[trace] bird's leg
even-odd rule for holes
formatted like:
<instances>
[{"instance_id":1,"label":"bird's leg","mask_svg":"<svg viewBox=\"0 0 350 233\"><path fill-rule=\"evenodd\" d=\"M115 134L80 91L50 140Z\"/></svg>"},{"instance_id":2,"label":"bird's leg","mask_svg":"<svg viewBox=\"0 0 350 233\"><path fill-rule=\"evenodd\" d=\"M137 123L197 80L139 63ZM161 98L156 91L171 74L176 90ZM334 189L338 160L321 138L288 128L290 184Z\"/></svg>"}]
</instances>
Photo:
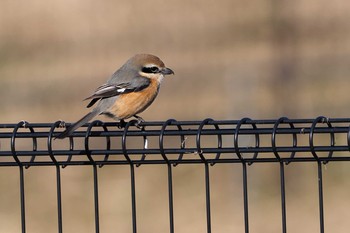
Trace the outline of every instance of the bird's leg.
<instances>
[{"instance_id":1,"label":"bird's leg","mask_svg":"<svg viewBox=\"0 0 350 233\"><path fill-rule=\"evenodd\" d=\"M135 115L133 116L137 119L137 123L135 125L137 128L142 129L143 127L144 126L140 126L140 122L141 123L146 121L141 117L137 115Z\"/></svg>"},{"instance_id":2,"label":"bird's leg","mask_svg":"<svg viewBox=\"0 0 350 233\"><path fill-rule=\"evenodd\" d=\"M126 123L122 118L119 122L119 124L118 128L121 129L125 128L126 124Z\"/></svg>"}]
</instances>

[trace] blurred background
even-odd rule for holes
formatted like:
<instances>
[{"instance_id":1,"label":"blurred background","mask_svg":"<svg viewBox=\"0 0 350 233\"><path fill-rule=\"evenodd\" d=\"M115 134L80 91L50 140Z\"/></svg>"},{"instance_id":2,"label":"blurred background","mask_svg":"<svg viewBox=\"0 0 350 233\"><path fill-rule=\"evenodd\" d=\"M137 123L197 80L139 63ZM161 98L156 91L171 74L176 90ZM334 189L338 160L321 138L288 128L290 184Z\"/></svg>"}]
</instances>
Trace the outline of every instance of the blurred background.
<instances>
[{"instance_id":1,"label":"blurred background","mask_svg":"<svg viewBox=\"0 0 350 233\"><path fill-rule=\"evenodd\" d=\"M201 120L208 117L216 119L275 118L286 116L292 118L313 118L320 115L331 117L349 117L350 89L350 2L345 0L284 1L280 0L248 1L230 0L210 1L157 0L141 1L42 0L22 1L1 0L0 5L0 123L16 123L21 120L32 122L53 122L60 119L70 123L88 112L82 99L88 96L131 56L137 53L149 53L159 56L176 74L164 80L160 93L153 105L142 114L143 118L150 121L172 118L179 120ZM287 212L289 232L318 232L318 217L316 167L312 164L293 164L287 167ZM251 232L280 232L279 166L258 164L249 168ZM213 232L243 232L241 166L221 165L212 168ZM203 166L178 166L174 171L175 186L175 229L179 232L205 232L204 178ZM90 167L68 167L63 172L63 220L65 232L94 232L92 195L93 195L92 171ZM131 232L129 171L126 166L100 168L101 200L101 232ZM166 232L168 228L166 180L166 167L146 166L137 169L138 199L138 225L140 232ZM27 232L56 232L55 171L52 167L26 169ZM327 164L325 192L326 230L333 232L345 232L349 227L349 206L350 182L344 178L349 175L347 163ZM18 181L18 168L0 168L0 232L20 232ZM111 120L101 116L101 120Z\"/></svg>"}]
</instances>

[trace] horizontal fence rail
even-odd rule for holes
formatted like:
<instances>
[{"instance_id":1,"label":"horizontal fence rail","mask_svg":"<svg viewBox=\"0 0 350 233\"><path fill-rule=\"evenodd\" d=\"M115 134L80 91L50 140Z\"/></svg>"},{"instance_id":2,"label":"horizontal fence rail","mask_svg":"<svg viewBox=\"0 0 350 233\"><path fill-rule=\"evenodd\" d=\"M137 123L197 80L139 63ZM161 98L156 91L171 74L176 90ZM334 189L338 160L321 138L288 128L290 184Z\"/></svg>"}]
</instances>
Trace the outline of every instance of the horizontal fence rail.
<instances>
[{"instance_id":1,"label":"horizontal fence rail","mask_svg":"<svg viewBox=\"0 0 350 233\"><path fill-rule=\"evenodd\" d=\"M285 165L296 162L313 162L317 164L319 223L320 233L324 232L324 220L322 164L339 161L350 161L350 118L328 118L321 116L314 119L289 119L285 117L274 120L254 120L247 118L239 120L220 120L206 119L202 121L178 121L171 119L164 122L143 122L139 124L134 119L122 126L118 123L107 123L96 121L86 124L75 132L71 137L64 139L55 139L63 129L65 123L61 121L53 123L31 123L24 121L14 124L0 124L0 167L19 166L21 219L21 227L22 233L26 232L25 189L24 181L25 174L24 169L33 166L54 166L56 170L58 233L63 232L62 209L61 170L67 166L90 165L93 169L95 232L100 232L98 182L98 169L106 165L130 165L131 206L132 232L137 233L135 166L151 164L162 164L167 166L168 203L169 213L169 233L175 233L173 198L173 166L187 164L200 164L204 165L206 220L206 228L208 233L212 232L210 189L210 166L225 163L242 163L243 216L245 233L249 233L249 218L247 166L257 163L279 163L282 232L287 233L287 218L285 182Z\"/></svg>"},{"instance_id":2,"label":"horizontal fence rail","mask_svg":"<svg viewBox=\"0 0 350 233\"><path fill-rule=\"evenodd\" d=\"M332 119L321 116L315 119L295 119L281 118L277 120L253 120L246 118L239 120L216 121L211 119L200 121L182 121L170 120L163 122L142 122L139 127L135 127L135 121L131 121L122 128L116 123L104 123L100 121L95 121L85 125L69 138L63 140L54 138L62 131L63 122L59 121L53 124L20 122L16 124L0 124L0 166L13 166L22 165L26 166L61 165L87 165L96 164L100 166L116 164L165 164L208 163L212 165L216 163L227 163L280 162L321 161L325 163L332 161L348 161L350 148L350 118ZM21 141L25 141L29 144L28 148L20 147ZM132 143L132 147L128 147L129 143Z\"/></svg>"}]
</instances>

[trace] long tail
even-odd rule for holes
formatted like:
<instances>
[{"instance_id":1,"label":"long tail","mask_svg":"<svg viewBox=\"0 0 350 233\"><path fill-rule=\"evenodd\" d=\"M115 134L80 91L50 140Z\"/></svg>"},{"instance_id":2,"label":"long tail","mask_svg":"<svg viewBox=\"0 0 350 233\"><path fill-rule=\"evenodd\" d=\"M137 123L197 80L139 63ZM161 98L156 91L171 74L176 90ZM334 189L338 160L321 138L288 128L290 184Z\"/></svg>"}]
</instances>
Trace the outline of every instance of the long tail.
<instances>
[{"instance_id":1,"label":"long tail","mask_svg":"<svg viewBox=\"0 0 350 233\"><path fill-rule=\"evenodd\" d=\"M71 125L64 131L55 138L62 139L69 136L78 128L88 122L96 116L100 114L100 111L97 109L95 109L89 113L75 123Z\"/></svg>"}]
</instances>

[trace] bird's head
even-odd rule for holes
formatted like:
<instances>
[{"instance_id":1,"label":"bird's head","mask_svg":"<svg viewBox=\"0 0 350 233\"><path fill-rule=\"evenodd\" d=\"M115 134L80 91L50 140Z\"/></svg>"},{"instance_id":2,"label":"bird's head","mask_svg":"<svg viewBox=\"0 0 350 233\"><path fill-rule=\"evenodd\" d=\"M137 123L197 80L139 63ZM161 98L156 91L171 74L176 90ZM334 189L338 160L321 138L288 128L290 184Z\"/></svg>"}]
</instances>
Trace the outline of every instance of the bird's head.
<instances>
[{"instance_id":1,"label":"bird's head","mask_svg":"<svg viewBox=\"0 0 350 233\"><path fill-rule=\"evenodd\" d=\"M163 79L165 75L167 75L174 74L173 70L169 68L165 67L164 63L156 56L148 54L137 54L128 60L126 64L128 67L138 72L139 75L152 79L156 79L159 82Z\"/></svg>"}]
</instances>

